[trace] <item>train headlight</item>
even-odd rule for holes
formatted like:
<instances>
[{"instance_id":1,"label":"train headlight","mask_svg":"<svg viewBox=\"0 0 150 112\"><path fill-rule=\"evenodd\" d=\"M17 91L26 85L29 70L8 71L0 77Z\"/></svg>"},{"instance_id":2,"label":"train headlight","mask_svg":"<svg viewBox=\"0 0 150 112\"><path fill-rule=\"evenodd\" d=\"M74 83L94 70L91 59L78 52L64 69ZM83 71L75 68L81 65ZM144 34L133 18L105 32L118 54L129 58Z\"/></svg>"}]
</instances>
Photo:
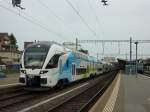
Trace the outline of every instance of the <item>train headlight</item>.
<instances>
[{"instance_id":1,"label":"train headlight","mask_svg":"<svg viewBox=\"0 0 150 112\"><path fill-rule=\"evenodd\" d=\"M44 74L48 72L47 70L43 70L39 72L41 73L39 74Z\"/></svg>"},{"instance_id":2,"label":"train headlight","mask_svg":"<svg viewBox=\"0 0 150 112\"><path fill-rule=\"evenodd\" d=\"M26 70L21 70L22 73L26 74Z\"/></svg>"}]
</instances>

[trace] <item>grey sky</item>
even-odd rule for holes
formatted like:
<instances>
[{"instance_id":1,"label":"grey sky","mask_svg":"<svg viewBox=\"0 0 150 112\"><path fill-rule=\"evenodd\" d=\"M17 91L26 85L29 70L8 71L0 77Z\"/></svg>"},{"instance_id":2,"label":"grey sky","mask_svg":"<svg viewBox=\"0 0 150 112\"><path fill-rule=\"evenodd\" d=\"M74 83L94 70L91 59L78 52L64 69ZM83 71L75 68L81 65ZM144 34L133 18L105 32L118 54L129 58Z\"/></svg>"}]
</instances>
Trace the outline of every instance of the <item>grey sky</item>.
<instances>
[{"instance_id":1,"label":"grey sky","mask_svg":"<svg viewBox=\"0 0 150 112\"><path fill-rule=\"evenodd\" d=\"M75 41L76 36L80 39L129 39L130 35L135 39L149 39L150 33L149 28L150 30L150 16L149 12L150 8L150 0L109 0L109 7L104 7L100 1L102 0L69 0L88 24L92 30L96 31L96 36L93 35L81 20L71 7L67 4L66 0L22 0L22 6L26 8L26 10L22 11L12 7L11 4L11 0L1 0L0 5L7 7L14 11L17 11L18 15L11 13L0 7L0 32L5 32L14 33L17 38L20 49L23 49L23 41L44 40L53 40L61 43L64 41ZM63 36L57 36L49 32L42 29L38 26L34 25L18 16L19 15L24 15L25 12L31 20L37 19L33 21L38 23L43 25L50 30L62 35ZM41 2L50 8L48 9L39 3ZM150 46L144 45L145 49ZM95 14L98 18L98 22L97 20ZM124 51L127 52L129 51Z\"/></svg>"}]
</instances>

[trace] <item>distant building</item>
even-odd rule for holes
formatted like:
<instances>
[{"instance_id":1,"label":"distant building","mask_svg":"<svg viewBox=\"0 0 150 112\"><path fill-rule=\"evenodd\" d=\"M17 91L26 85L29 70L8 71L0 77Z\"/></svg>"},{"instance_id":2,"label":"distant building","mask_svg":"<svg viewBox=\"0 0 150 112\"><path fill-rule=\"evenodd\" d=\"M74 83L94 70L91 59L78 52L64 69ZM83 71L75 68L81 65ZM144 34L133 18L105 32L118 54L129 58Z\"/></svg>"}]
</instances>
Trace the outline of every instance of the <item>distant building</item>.
<instances>
[{"instance_id":1,"label":"distant building","mask_svg":"<svg viewBox=\"0 0 150 112\"><path fill-rule=\"evenodd\" d=\"M116 58L114 57L104 57L103 61L107 63L110 63L117 62Z\"/></svg>"},{"instance_id":2,"label":"distant building","mask_svg":"<svg viewBox=\"0 0 150 112\"><path fill-rule=\"evenodd\" d=\"M150 58L143 60L144 68L145 71L150 71Z\"/></svg>"},{"instance_id":3,"label":"distant building","mask_svg":"<svg viewBox=\"0 0 150 112\"><path fill-rule=\"evenodd\" d=\"M0 51L2 51L9 50L10 46L10 42L11 43L9 38L8 33L0 33Z\"/></svg>"},{"instance_id":4,"label":"distant building","mask_svg":"<svg viewBox=\"0 0 150 112\"><path fill-rule=\"evenodd\" d=\"M10 34L9 36L8 33L0 33L0 51L17 51L18 48L19 47L13 44L11 44Z\"/></svg>"},{"instance_id":5,"label":"distant building","mask_svg":"<svg viewBox=\"0 0 150 112\"><path fill-rule=\"evenodd\" d=\"M0 64L19 64L20 58L20 51L18 50L18 46L17 46L13 44L11 44L12 42L10 41L12 41L10 37L11 36L7 34L9 33L0 33Z\"/></svg>"}]
</instances>

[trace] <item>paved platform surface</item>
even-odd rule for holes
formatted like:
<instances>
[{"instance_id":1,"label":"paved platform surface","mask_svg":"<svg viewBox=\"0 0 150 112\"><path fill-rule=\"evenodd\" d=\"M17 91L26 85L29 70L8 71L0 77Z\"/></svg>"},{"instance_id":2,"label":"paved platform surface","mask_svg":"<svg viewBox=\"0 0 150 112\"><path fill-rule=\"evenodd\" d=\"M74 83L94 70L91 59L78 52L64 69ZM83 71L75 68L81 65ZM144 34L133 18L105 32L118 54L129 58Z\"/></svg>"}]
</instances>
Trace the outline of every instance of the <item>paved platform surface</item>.
<instances>
[{"instance_id":1,"label":"paved platform surface","mask_svg":"<svg viewBox=\"0 0 150 112\"><path fill-rule=\"evenodd\" d=\"M150 78L143 75L138 74L137 76L135 75L129 75L122 73L121 72L121 77L120 86L117 98L113 112L150 112Z\"/></svg>"},{"instance_id":2,"label":"paved platform surface","mask_svg":"<svg viewBox=\"0 0 150 112\"><path fill-rule=\"evenodd\" d=\"M18 83L19 73L14 73L16 74L7 74L7 77L5 78L0 78L0 85L4 85L11 84Z\"/></svg>"},{"instance_id":3,"label":"paved platform surface","mask_svg":"<svg viewBox=\"0 0 150 112\"><path fill-rule=\"evenodd\" d=\"M150 71L145 71L143 74L146 76L150 77Z\"/></svg>"}]
</instances>

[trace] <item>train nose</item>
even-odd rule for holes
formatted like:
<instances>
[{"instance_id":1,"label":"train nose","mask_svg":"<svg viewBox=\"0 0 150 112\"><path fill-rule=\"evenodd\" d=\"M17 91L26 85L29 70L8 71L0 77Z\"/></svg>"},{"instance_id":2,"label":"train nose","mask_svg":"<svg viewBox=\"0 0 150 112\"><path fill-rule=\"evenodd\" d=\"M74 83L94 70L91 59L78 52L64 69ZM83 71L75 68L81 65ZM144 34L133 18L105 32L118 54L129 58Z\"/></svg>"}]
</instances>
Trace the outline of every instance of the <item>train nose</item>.
<instances>
[{"instance_id":1,"label":"train nose","mask_svg":"<svg viewBox=\"0 0 150 112\"><path fill-rule=\"evenodd\" d=\"M30 87L39 87L40 85L40 76L26 76L26 85Z\"/></svg>"},{"instance_id":2,"label":"train nose","mask_svg":"<svg viewBox=\"0 0 150 112\"><path fill-rule=\"evenodd\" d=\"M47 84L47 78L41 78L40 81L41 84Z\"/></svg>"},{"instance_id":3,"label":"train nose","mask_svg":"<svg viewBox=\"0 0 150 112\"><path fill-rule=\"evenodd\" d=\"M20 83L25 83L25 78L24 77L20 77L19 80Z\"/></svg>"}]
</instances>

